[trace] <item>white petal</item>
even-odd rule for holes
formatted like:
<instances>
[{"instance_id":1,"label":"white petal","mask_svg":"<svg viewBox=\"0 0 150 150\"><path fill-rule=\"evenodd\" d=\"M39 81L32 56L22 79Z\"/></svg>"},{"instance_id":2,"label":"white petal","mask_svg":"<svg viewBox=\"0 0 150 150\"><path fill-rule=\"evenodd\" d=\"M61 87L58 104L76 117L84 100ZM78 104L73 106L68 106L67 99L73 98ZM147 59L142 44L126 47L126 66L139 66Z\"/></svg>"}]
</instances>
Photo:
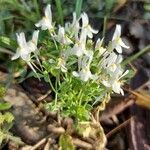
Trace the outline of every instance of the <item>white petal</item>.
<instances>
[{"instance_id":1,"label":"white petal","mask_svg":"<svg viewBox=\"0 0 150 150\"><path fill-rule=\"evenodd\" d=\"M112 88L115 93L120 94L121 87L119 86L121 86L119 82L115 81L112 85Z\"/></svg>"},{"instance_id":2,"label":"white petal","mask_svg":"<svg viewBox=\"0 0 150 150\"><path fill-rule=\"evenodd\" d=\"M85 72L81 71L80 74L80 76L81 80L86 81L90 80L88 79L91 78L92 74L91 74L90 70Z\"/></svg>"},{"instance_id":3,"label":"white petal","mask_svg":"<svg viewBox=\"0 0 150 150\"><path fill-rule=\"evenodd\" d=\"M116 63L119 64L121 63L123 59L122 55L119 55L117 58Z\"/></svg>"},{"instance_id":4,"label":"white petal","mask_svg":"<svg viewBox=\"0 0 150 150\"><path fill-rule=\"evenodd\" d=\"M88 35L87 30L83 29L82 28L80 38L80 42L84 44L85 46L86 43L87 35L87 33Z\"/></svg>"},{"instance_id":5,"label":"white petal","mask_svg":"<svg viewBox=\"0 0 150 150\"><path fill-rule=\"evenodd\" d=\"M42 30L47 30L48 28L47 24L46 23L44 17L43 19L39 21L39 22L34 25L37 27L41 27Z\"/></svg>"},{"instance_id":6,"label":"white petal","mask_svg":"<svg viewBox=\"0 0 150 150\"><path fill-rule=\"evenodd\" d=\"M93 75L92 74L91 79L96 80L98 79L98 76L97 75Z\"/></svg>"},{"instance_id":7,"label":"white petal","mask_svg":"<svg viewBox=\"0 0 150 150\"><path fill-rule=\"evenodd\" d=\"M96 43L95 49L99 49L102 45L104 38L101 39L101 41L99 37Z\"/></svg>"},{"instance_id":8,"label":"white petal","mask_svg":"<svg viewBox=\"0 0 150 150\"><path fill-rule=\"evenodd\" d=\"M87 30L87 34L89 38L93 38L93 36L92 32L88 31Z\"/></svg>"},{"instance_id":9,"label":"white petal","mask_svg":"<svg viewBox=\"0 0 150 150\"><path fill-rule=\"evenodd\" d=\"M18 44L21 48L25 48L26 46L26 41L24 32L19 33L21 34L17 34L17 40Z\"/></svg>"},{"instance_id":10,"label":"white petal","mask_svg":"<svg viewBox=\"0 0 150 150\"><path fill-rule=\"evenodd\" d=\"M124 95L124 93L123 89L120 89L121 96L122 95Z\"/></svg>"},{"instance_id":11,"label":"white petal","mask_svg":"<svg viewBox=\"0 0 150 150\"><path fill-rule=\"evenodd\" d=\"M104 54L104 53L106 50L107 49L102 47L99 49L99 53L100 55Z\"/></svg>"},{"instance_id":12,"label":"white petal","mask_svg":"<svg viewBox=\"0 0 150 150\"><path fill-rule=\"evenodd\" d=\"M72 72L73 76L78 77L79 77L79 73L75 71Z\"/></svg>"},{"instance_id":13,"label":"white petal","mask_svg":"<svg viewBox=\"0 0 150 150\"><path fill-rule=\"evenodd\" d=\"M130 47L126 45L125 44L122 40L121 38L119 41L119 44L123 47L128 49Z\"/></svg>"},{"instance_id":14,"label":"white petal","mask_svg":"<svg viewBox=\"0 0 150 150\"><path fill-rule=\"evenodd\" d=\"M89 19L86 13L82 13L81 15L82 19L82 27L86 27L89 23Z\"/></svg>"},{"instance_id":15,"label":"white petal","mask_svg":"<svg viewBox=\"0 0 150 150\"><path fill-rule=\"evenodd\" d=\"M11 60L15 60L19 58L20 57L20 53L18 48L15 54L11 59Z\"/></svg>"},{"instance_id":16,"label":"white petal","mask_svg":"<svg viewBox=\"0 0 150 150\"><path fill-rule=\"evenodd\" d=\"M24 61L29 62L30 60L30 53L24 52L25 53L21 53L21 57ZM26 49L25 48L25 50L26 50Z\"/></svg>"},{"instance_id":17,"label":"white petal","mask_svg":"<svg viewBox=\"0 0 150 150\"><path fill-rule=\"evenodd\" d=\"M28 48L30 52L35 52L37 50L37 46L31 41L30 41L26 44L28 44Z\"/></svg>"},{"instance_id":18,"label":"white petal","mask_svg":"<svg viewBox=\"0 0 150 150\"><path fill-rule=\"evenodd\" d=\"M93 34L97 34L98 32L98 30L96 30L91 27L90 29Z\"/></svg>"},{"instance_id":19,"label":"white petal","mask_svg":"<svg viewBox=\"0 0 150 150\"><path fill-rule=\"evenodd\" d=\"M119 80L120 79L129 73L129 70L127 70L120 76Z\"/></svg>"},{"instance_id":20,"label":"white petal","mask_svg":"<svg viewBox=\"0 0 150 150\"><path fill-rule=\"evenodd\" d=\"M35 45L37 45L39 33L39 30L37 30L33 32L32 41L33 41Z\"/></svg>"},{"instance_id":21,"label":"white petal","mask_svg":"<svg viewBox=\"0 0 150 150\"><path fill-rule=\"evenodd\" d=\"M121 26L120 25L116 25L116 27L112 40L113 41L117 38L121 36Z\"/></svg>"},{"instance_id":22,"label":"white petal","mask_svg":"<svg viewBox=\"0 0 150 150\"><path fill-rule=\"evenodd\" d=\"M84 54L88 57L86 58L89 59L88 65L90 62L91 64L91 62L93 58L93 53L94 55L93 51L89 50L87 50L87 52L86 50Z\"/></svg>"},{"instance_id":23,"label":"white petal","mask_svg":"<svg viewBox=\"0 0 150 150\"><path fill-rule=\"evenodd\" d=\"M34 25L37 27L41 27L43 23L43 19L42 19L37 23Z\"/></svg>"},{"instance_id":24,"label":"white petal","mask_svg":"<svg viewBox=\"0 0 150 150\"><path fill-rule=\"evenodd\" d=\"M48 18L50 23L52 23L52 18L51 5L50 4L46 6L48 7L45 8L45 14L46 18Z\"/></svg>"},{"instance_id":25,"label":"white petal","mask_svg":"<svg viewBox=\"0 0 150 150\"><path fill-rule=\"evenodd\" d=\"M63 65L61 65L61 71L63 72L67 72L67 68Z\"/></svg>"},{"instance_id":26,"label":"white petal","mask_svg":"<svg viewBox=\"0 0 150 150\"><path fill-rule=\"evenodd\" d=\"M76 20L77 20L77 16L75 12L73 12L73 19L72 24L75 24Z\"/></svg>"},{"instance_id":27,"label":"white petal","mask_svg":"<svg viewBox=\"0 0 150 150\"><path fill-rule=\"evenodd\" d=\"M64 37L65 33L65 31L63 27L59 26L58 35L59 36Z\"/></svg>"},{"instance_id":28,"label":"white petal","mask_svg":"<svg viewBox=\"0 0 150 150\"><path fill-rule=\"evenodd\" d=\"M116 45L116 47L115 48L118 53L122 53L122 49L120 45Z\"/></svg>"},{"instance_id":29,"label":"white petal","mask_svg":"<svg viewBox=\"0 0 150 150\"><path fill-rule=\"evenodd\" d=\"M107 81L102 81L102 84L107 87L111 87L110 83Z\"/></svg>"}]
</instances>

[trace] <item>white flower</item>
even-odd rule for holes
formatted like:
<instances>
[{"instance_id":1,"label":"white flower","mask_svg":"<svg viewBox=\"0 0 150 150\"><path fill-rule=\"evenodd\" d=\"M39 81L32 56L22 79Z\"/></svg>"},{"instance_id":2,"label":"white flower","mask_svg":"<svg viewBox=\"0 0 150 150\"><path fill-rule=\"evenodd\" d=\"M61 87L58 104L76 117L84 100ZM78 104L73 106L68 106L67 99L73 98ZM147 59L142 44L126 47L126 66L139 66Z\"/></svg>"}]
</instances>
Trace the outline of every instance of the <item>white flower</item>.
<instances>
[{"instance_id":1,"label":"white flower","mask_svg":"<svg viewBox=\"0 0 150 150\"><path fill-rule=\"evenodd\" d=\"M103 60L101 66L102 68L106 69L113 65L113 63L114 65L117 59L117 55L113 52L109 53L111 52L105 52L103 56Z\"/></svg>"},{"instance_id":2,"label":"white flower","mask_svg":"<svg viewBox=\"0 0 150 150\"><path fill-rule=\"evenodd\" d=\"M112 89L115 93L124 95L124 92L121 87L122 85L122 81L120 79L124 77L128 72L128 70L126 71L122 74L122 69L121 71L118 67L114 73L114 76L107 80L104 80L101 82L105 85L104 86L111 88L112 88Z\"/></svg>"},{"instance_id":3,"label":"white flower","mask_svg":"<svg viewBox=\"0 0 150 150\"><path fill-rule=\"evenodd\" d=\"M47 7L45 9L45 15L39 22L34 25L37 27L41 27L42 30L47 30L47 28L50 32L53 28L52 21L52 14L51 9L51 5L47 5Z\"/></svg>"},{"instance_id":4,"label":"white flower","mask_svg":"<svg viewBox=\"0 0 150 150\"><path fill-rule=\"evenodd\" d=\"M57 41L62 44L64 45L68 45L72 43L72 42L67 36L66 34L65 36L65 32L64 27L59 26L58 35L56 35L54 36L56 40Z\"/></svg>"},{"instance_id":5,"label":"white flower","mask_svg":"<svg viewBox=\"0 0 150 150\"><path fill-rule=\"evenodd\" d=\"M28 40L28 44L27 42L30 52L33 52L37 54L37 46L39 33L39 30L37 30L33 32L32 38L29 42Z\"/></svg>"},{"instance_id":6,"label":"white flower","mask_svg":"<svg viewBox=\"0 0 150 150\"><path fill-rule=\"evenodd\" d=\"M86 68L81 68L83 69L78 72L74 71L73 70L73 74L75 77L79 77L82 81L88 81L90 78L93 79L93 76L90 70L89 66L84 67Z\"/></svg>"},{"instance_id":7,"label":"white flower","mask_svg":"<svg viewBox=\"0 0 150 150\"><path fill-rule=\"evenodd\" d=\"M78 77L83 81L85 81L85 82L89 80L90 79L96 79L96 76L91 73L90 68L90 64L92 60L92 59L85 55L81 58L81 61L79 57L78 67L79 71L78 72L74 71L73 70L73 74L72 72L73 76Z\"/></svg>"},{"instance_id":8,"label":"white flower","mask_svg":"<svg viewBox=\"0 0 150 150\"><path fill-rule=\"evenodd\" d=\"M122 47L127 48L129 48L129 46L125 45L125 44L122 40L120 36L121 36L121 26L120 25L116 25L116 27L112 40L112 45L114 49L117 49L115 50L119 53L122 53Z\"/></svg>"},{"instance_id":9,"label":"white flower","mask_svg":"<svg viewBox=\"0 0 150 150\"><path fill-rule=\"evenodd\" d=\"M76 14L77 13L73 12L73 19L72 23L66 23L65 26L65 30L72 35L69 36L73 37L74 36L76 40L78 37L80 27L79 24L80 16L78 19Z\"/></svg>"},{"instance_id":10,"label":"white flower","mask_svg":"<svg viewBox=\"0 0 150 150\"><path fill-rule=\"evenodd\" d=\"M95 50L98 50L99 51L98 56L101 56L106 50L107 49L102 46L103 41L103 37L100 41L100 39L98 39L95 46Z\"/></svg>"},{"instance_id":11,"label":"white flower","mask_svg":"<svg viewBox=\"0 0 150 150\"><path fill-rule=\"evenodd\" d=\"M31 56L30 58L31 52L35 52L37 49L37 40L39 31L34 31L33 36L31 41L27 42L26 43L25 35L22 31L20 34L17 34L17 40L19 47L17 49L16 54L10 59L13 60L18 59L20 57L29 65L32 70L36 73L36 72L31 63Z\"/></svg>"},{"instance_id":12,"label":"white flower","mask_svg":"<svg viewBox=\"0 0 150 150\"><path fill-rule=\"evenodd\" d=\"M94 37L93 36L93 34L97 34L98 32L98 31L92 28L89 24L89 19L86 13L82 13L81 15L82 21L82 28L87 36L90 38Z\"/></svg>"},{"instance_id":13,"label":"white flower","mask_svg":"<svg viewBox=\"0 0 150 150\"><path fill-rule=\"evenodd\" d=\"M82 55L86 53L86 38L85 31L84 33L82 29L81 33L80 38L77 38L73 47L74 48L72 48L70 53L73 55L76 55L77 57L81 57Z\"/></svg>"},{"instance_id":14,"label":"white flower","mask_svg":"<svg viewBox=\"0 0 150 150\"><path fill-rule=\"evenodd\" d=\"M113 76L115 71L116 71L117 68L121 69L120 63L121 63L123 59L121 55L118 55L113 52L109 53L111 52L105 52L103 58L103 60L101 64L101 67L105 69L107 73L111 76Z\"/></svg>"},{"instance_id":15,"label":"white flower","mask_svg":"<svg viewBox=\"0 0 150 150\"><path fill-rule=\"evenodd\" d=\"M17 40L19 47L17 49L16 54L10 59L14 60L19 58L20 56L24 61L29 62L30 62L30 53L31 53L25 38L25 35L22 31L20 34L16 34L17 36Z\"/></svg>"}]
</instances>

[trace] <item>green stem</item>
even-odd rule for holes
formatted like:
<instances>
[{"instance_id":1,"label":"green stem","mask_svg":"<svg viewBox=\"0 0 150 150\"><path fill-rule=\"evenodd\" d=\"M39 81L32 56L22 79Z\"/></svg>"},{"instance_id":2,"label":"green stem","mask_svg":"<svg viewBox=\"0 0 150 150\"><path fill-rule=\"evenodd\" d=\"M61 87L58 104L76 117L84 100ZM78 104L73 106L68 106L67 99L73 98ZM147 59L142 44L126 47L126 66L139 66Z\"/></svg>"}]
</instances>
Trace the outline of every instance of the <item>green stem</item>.
<instances>
[{"instance_id":1,"label":"green stem","mask_svg":"<svg viewBox=\"0 0 150 150\"><path fill-rule=\"evenodd\" d=\"M48 77L49 80L48 80L51 87L54 93L55 91L55 94L58 93L54 87L49 76Z\"/></svg>"},{"instance_id":2,"label":"green stem","mask_svg":"<svg viewBox=\"0 0 150 150\"><path fill-rule=\"evenodd\" d=\"M81 89L78 96L79 101L79 105L81 105L82 101L83 94L81 93L83 92L82 87Z\"/></svg>"},{"instance_id":3,"label":"green stem","mask_svg":"<svg viewBox=\"0 0 150 150\"><path fill-rule=\"evenodd\" d=\"M81 12L81 11L83 0L76 0L75 12L76 12L78 18L80 16Z\"/></svg>"},{"instance_id":4,"label":"green stem","mask_svg":"<svg viewBox=\"0 0 150 150\"><path fill-rule=\"evenodd\" d=\"M143 49L141 50L137 53L132 56L131 56L124 61L123 60L122 65L124 65L124 66L128 64L129 63L130 63L135 60L139 57L145 53L148 53L146 52L150 51L150 45L147 46Z\"/></svg>"},{"instance_id":5,"label":"green stem","mask_svg":"<svg viewBox=\"0 0 150 150\"><path fill-rule=\"evenodd\" d=\"M102 32L104 38L106 30L107 20L107 16L108 15L104 16L103 29L103 34Z\"/></svg>"},{"instance_id":6,"label":"green stem","mask_svg":"<svg viewBox=\"0 0 150 150\"><path fill-rule=\"evenodd\" d=\"M61 0L55 0L57 9L58 11L58 13L61 25L65 24L64 23L64 19L62 7L61 2Z\"/></svg>"},{"instance_id":7,"label":"green stem","mask_svg":"<svg viewBox=\"0 0 150 150\"><path fill-rule=\"evenodd\" d=\"M57 90L58 77L56 77L55 86L56 92ZM58 95L59 94L55 93L55 107L57 103L57 99Z\"/></svg>"}]
</instances>

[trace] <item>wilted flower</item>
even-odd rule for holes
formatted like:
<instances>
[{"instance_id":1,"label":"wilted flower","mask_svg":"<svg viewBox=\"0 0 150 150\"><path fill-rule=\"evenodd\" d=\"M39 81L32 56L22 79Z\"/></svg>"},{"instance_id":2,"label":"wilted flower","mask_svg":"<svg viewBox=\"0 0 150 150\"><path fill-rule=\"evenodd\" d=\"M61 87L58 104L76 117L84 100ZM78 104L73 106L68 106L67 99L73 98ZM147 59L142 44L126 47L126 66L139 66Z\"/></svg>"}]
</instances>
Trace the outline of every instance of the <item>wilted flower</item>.
<instances>
[{"instance_id":1,"label":"wilted flower","mask_svg":"<svg viewBox=\"0 0 150 150\"><path fill-rule=\"evenodd\" d=\"M47 5L47 7L45 9L45 15L39 22L34 25L37 27L41 27L42 30L47 30L47 28L50 32L53 28L52 21L52 14L51 9L51 5Z\"/></svg>"},{"instance_id":2,"label":"wilted flower","mask_svg":"<svg viewBox=\"0 0 150 150\"><path fill-rule=\"evenodd\" d=\"M114 50L115 48L118 53L122 53L122 47L127 48L129 48L129 46L125 45L120 36L121 36L121 26L120 25L116 25L116 27L112 40L112 48L113 46Z\"/></svg>"}]
</instances>

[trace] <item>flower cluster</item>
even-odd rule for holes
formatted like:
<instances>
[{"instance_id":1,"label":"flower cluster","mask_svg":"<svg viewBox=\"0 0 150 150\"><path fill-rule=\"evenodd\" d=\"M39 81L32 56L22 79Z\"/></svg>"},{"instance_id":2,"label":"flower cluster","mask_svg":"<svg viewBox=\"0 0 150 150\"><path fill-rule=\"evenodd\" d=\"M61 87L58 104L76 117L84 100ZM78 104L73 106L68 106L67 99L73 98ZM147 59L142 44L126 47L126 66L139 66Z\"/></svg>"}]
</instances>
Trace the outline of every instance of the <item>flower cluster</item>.
<instances>
[{"instance_id":1,"label":"flower cluster","mask_svg":"<svg viewBox=\"0 0 150 150\"><path fill-rule=\"evenodd\" d=\"M92 40L93 35L98 33L98 30L93 29L89 23L89 19L87 13L82 13L77 19L76 13L73 13L73 22L67 22L64 27L58 24L58 29L52 21L51 5L48 5L45 10L45 15L39 22L34 25L37 27L42 29L40 30L48 30L49 34L47 38L47 44L42 47L38 48L37 46L38 40L39 30L33 32L33 36L31 40L27 42L26 41L24 33L17 34L17 41L19 46L16 53L12 58L12 61L20 57L26 62L37 75L40 74L36 71L39 65L42 69L40 73L46 74L50 74L54 75L57 79L63 76L63 80L59 80L59 86L65 79L68 83L68 80L71 81L78 79L86 86L88 82L89 83L98 85L97 88L103 89L104 93L112 93L112 92L123 95L124 93L121 87L123 83L122 78L129 72L122 69L121 64L123 59L121 55L122 51L122 48L130 48L121 40L121 26L117 25L113 35L112 39L109 43L108 46L104 46L103 39L98 39L95 44ZM49 42L52 43L53 47L47 46ZM97 94L90 97L98 97L101 96ZM60 93L58 89L57 94Z\"/></svg>"}]
</instances>

